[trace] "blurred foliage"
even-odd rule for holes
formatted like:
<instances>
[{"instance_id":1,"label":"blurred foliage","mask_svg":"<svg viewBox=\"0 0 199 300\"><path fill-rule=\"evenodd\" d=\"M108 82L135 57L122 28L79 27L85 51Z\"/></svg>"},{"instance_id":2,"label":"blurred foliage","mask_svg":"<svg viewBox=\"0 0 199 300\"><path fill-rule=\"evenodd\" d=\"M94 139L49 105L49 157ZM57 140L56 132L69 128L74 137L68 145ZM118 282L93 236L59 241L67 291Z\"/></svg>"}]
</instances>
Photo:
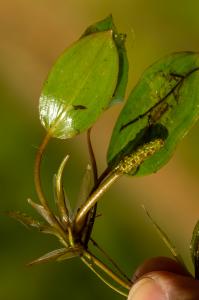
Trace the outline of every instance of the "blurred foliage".
<instances>
[{"instance_id":1,"label":"blurred foliage","mask_svg":"<svg viewBox=\"0 0 199 300\"><path fill-rule=\"evenodd\" d=\"M24 0L8 0L1 3L0 12L1 21L0 34L0 91L1 101L0 136L1 140L0 155L0 174L1 206L0 211L13 210L30 211L25 198L30 197L36 200L32 173L36 148L40 142L44 133L39 122L38 111L38 101L43 81L54 60L71 42L75 40L88 25L112 13L120 31L128 34L127 42L130 64L129 90L137 80L145 68L160 57L171 52L187 50L198 51L199 21L198 14L199 2L194 0L186 1L131 0L115 1L46 0L42 1ZM168 234L188 261L188 245L194 224L199 215L198 189L198 126L196 126L179 148L173 160L160 173L141 179L124 178L108 192L99 207L103 214L96 222L94 237L111 255L129 275L134 272L136 266L148 257L169 254L162 243L141 209L140 204L144 203L154 219ZM25 268L25 263L51 249L55 249L57 245L55 239L41 235L33 231L28 231L16 222L1 214L1 253L0 262L1 266L0 297L6 300L31 300L68 298L97 299L107 298L116 299L120 298L105 286L78 260L29 268ZM43 173L45 190L50 200L52 197L52 176L63 156L69 152L71 157L66 170L65 183L70 197L74 204L78 189L79 183L88 159L84 136L81 136L70 143L55 140L50 145L43 164ZM97 124L93 136L96 151L100 166L104 164L107 144L114 121L120 109L119 105L105 114Z\"/></svg>"}]
</instances>

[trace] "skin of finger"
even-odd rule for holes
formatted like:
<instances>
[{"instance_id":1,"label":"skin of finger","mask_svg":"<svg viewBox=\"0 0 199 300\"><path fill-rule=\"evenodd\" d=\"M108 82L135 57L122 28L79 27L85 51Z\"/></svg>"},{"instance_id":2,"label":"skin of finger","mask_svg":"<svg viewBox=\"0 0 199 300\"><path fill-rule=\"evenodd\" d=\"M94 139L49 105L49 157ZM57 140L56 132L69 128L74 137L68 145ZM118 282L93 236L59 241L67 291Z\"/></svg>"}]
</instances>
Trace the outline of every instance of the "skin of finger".
<instances>
[{"instance_id":1,"label":"skin of finger","mask_svg":"<svg viewBox=\"0 0 199 300\"><path fill-rule=\"evenodd\" d=\"M188 272L184 267L174 260L170 258L164 257L156 257L145 261L136 271L133 278L136 286L136 283L141 281L144 278L149 278L153 280L156 285L160 286L163 291L165 295L165 299L172 300L199 300L199 281L195 280ZM131 299L131 291L129 295L130 295L129 299ZM144 286L141 287L144 288Z\"/></svg>"},{"instance_id":2,"label":"skin of finger","mask_svg":"<svg viewBox=\"0 0 199 300\"><path fill-rule=\"evenodd\" d=\"M141 277L138 281L140 281L142 277L143 278L150 278L154 280L157 285L159 285L164 292L167 300L199 300L199 281L192 278L188 276L184 276L176 274L169 272L161 271L159 272L154 272L148 273Z\"/></svg>"},{"instance_id":3,"label":"skin of finger","mask_svg":"<svg viewBox=\"0 0 199 300\"><path fill-rule=\"evenodd\" d=\"M156 271L165 271L186 276L191 276L189 272L183 266L173 259L166 257L155 257L145 261L142 265L139 266L133 276L133 282L134 282L145 274L148 273Z\"/></svg>"}]
</instances>

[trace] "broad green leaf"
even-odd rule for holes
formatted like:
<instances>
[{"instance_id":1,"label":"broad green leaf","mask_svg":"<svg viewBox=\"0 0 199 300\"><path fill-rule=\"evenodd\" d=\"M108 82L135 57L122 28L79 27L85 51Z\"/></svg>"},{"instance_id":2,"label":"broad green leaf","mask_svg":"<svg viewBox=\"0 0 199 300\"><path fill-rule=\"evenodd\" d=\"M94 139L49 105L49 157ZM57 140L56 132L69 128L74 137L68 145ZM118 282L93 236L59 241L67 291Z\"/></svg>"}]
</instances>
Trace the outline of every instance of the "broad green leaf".
<instances>
[{"instance_id":1,"label":"broad green leaf","mask_svg":"<svg viewBox=\"0 0 199 300\"><path fill-rule=\"evenodd\" d=\"M112 30L113 32L113 36L115 43L116 44L119 56L119 69L118 80L116 88L111 102L110 105L111 106L124 100L125 94L128 78L128 60L125 46L126 36L125 34L118 33L117 29L113 21L112 15L109 15L108 17L88 27L83 36L97 32L105 31L108 30Z\"/></svg>"},{"instance_id":2,"label":"broad green leaf","mask_svg":"<svg viewBox=\"0 0 199 300\"><path fill-rule=\"evenodd\" d=\"M136 175L145 175L155 172L168 162L178 144L197 120L199 116L199 54L191 52L183 52L170 55L160 60L147 69L144 73L141 79L130 95L116 123L112 136L108 152L108 163L111 168L119 163L123 156L131 154L139 146L157 138L162 138L165 142L164 147L142 163L139 169L137 170Z\"/></svg>"},{"instance_id":3,"label":"broad green leaf","mask_svg":"<svg viewBox=\"0 0 199 300\"><path fill-rule=\"evenodd\" d=\"M193 229L192 239L190 244L190 248L191 256L193 263L195 271L195 276L197 280L199 277L199 221L198 221L195 226L194 231Z\"/></svg>"},{"instance_id":4,"label":"broad green leaf","mask_svg":"<svg viewBox=\"0 0 199 300\"><path fill-rule=\"evenodd\" d=\"M40 118L42 123L46 130L50 132L52 136L63 139L69 138L90 128L100 115L109 105L117 85L119 68L119 58L117 48L113 36L112 30L94 33L84 37L75 43L64 52L57 61L49 74L47 79L44 84L40 99L39 110L40 108Z\"/></svg>"}]
</instances>

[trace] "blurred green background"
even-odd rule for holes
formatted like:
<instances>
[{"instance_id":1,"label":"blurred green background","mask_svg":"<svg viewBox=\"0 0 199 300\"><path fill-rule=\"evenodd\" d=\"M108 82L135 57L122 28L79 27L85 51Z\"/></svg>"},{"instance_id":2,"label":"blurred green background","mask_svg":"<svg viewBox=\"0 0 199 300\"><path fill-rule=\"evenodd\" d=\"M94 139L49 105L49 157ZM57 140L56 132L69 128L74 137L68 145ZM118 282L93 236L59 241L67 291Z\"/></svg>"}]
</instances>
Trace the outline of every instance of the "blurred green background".
<instances>
[{"instance_id":1,"label":"blurred green background","mask_svg":"<svg viewBox=\"0 0 199 300\"><path fill-rule=\"evenodd\" d=\"M105 0L39 0L1 0L0 7L0 116L0 173L1 211L12 210L19 210L32 213L26 202L27 197L37 200L33 184L33 167L36 150L44 134L38 115L38 100L43 82L49 69L59 54L69 45L80 36L86 27L112 13L119 30L128 34L127 45L130 65L129 90L134 85L145 68L162 56L171 52L187 50L198 51L199 39L199 1L169 0L165 1L153 0ZM141 204L144 204L158 224L165 230L177 247L187 263L191 267L188 248L193 227L199 216L198 182L199 176L199 148L198 135L199 125L197 125L179 146L174 157L169 164L156 174L143 178L124 178L111 189L100 203L99 210L103 215L96 220L93 236L102 245L130 276L143 260L156 255L170 255L141 208ZM53 238L29 231L1 213L0 219L1 223L0 266L0 298L5 300L84 299L121 299L102 283L77 259L61 263L54 263L28 268L24 265L29 261L57 247L57 241ZM52 177L65 153L69 153L71 157L66 170L65 183L67 191L74 204L82 175L88 160L85 135L82 135L72 141L52 141L45 156L43 168L45 191L52 202ZM93 140L100 170L105 167L105 155L112 128L122 106L118 105L105 113L97 123L93 132Z\"/></svg>"}]
</instances>

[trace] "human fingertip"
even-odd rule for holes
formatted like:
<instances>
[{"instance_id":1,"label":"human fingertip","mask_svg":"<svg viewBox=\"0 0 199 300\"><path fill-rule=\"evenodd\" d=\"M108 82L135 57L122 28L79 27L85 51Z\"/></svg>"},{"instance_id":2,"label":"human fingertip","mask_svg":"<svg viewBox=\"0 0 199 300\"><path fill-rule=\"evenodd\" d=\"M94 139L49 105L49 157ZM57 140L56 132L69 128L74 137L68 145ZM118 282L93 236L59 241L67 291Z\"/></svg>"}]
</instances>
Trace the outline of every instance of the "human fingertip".
<instances>
[{"instance_id":1,"label":"human fingertip","mask_svg":"<svg viewBox=\"0 0 199 300\"><path fill-rule=\"evenodd\" d=\"M149 277L144 277L136 282L131 289L128 298L128 300L152 300L150 299L157 300L167 300L167 297L166 297L164 292L161 287L161 286L158 285L156 281Z\"/></svg>"}]
</instances>

